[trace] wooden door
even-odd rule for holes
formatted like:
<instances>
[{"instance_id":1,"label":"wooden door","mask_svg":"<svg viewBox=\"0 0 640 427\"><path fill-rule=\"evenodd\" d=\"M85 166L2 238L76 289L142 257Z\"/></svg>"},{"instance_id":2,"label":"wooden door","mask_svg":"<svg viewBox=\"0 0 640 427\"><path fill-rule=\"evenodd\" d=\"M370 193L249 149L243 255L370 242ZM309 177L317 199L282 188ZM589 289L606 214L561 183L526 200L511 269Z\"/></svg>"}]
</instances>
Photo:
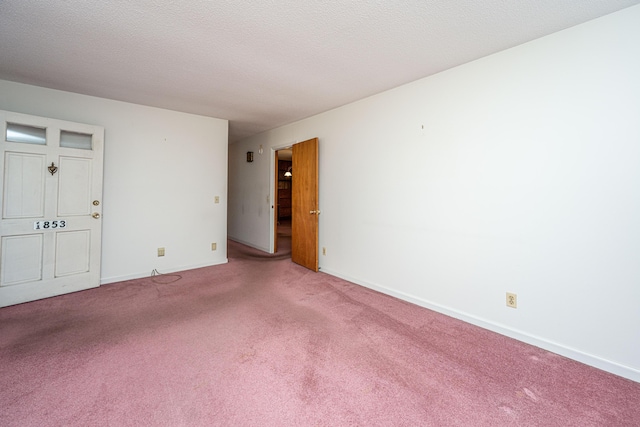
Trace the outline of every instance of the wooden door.
<instances>
[{"instance_id":1,"label":"wooden door","mask_svg":"<svg viewBox=\"0 0 640 427\"><path fill-rule=\"evenodd\" d=\"M314 138L294 145L292 149L293 153L292 200L292 261L314 271L318 271L318 217L320 213L318 205L318 139Z\"/></svg>"},{"instance_id":2,"label":"wooden door","mask_svg":"<svg viewBox=\"0 0 640 427\"><path fill-rule=\"evenodd\" d=\"M103 128L99 127L9 112L0 110L0 187L2 191L2 214L0 220L0 307L6 306L99 286L100 276L102 168L103 164Z\"/></svg>"}]
</instances>

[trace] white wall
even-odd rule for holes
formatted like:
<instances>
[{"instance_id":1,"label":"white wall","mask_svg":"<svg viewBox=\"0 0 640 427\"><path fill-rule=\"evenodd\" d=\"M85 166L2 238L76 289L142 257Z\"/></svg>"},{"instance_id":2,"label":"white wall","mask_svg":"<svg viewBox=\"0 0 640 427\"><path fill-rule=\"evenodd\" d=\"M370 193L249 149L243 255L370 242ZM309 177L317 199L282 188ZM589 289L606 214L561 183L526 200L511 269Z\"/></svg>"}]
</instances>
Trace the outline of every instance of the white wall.
<instances>
[{"instance_id":1,"label":"white wall","mask_svg":"<svg viewBox=\"0 0 640 427\"><path fill-rule=\"evenodd\" d=\"M263 149L263 153L259 154L260 146L256 144L250 144L236 143L229 146L229 185L228 189L229 197L229 215L228 228L229 238L268 252L270 248L270 225L272 224L271 207L270 183L274 174L270 161L273 156L270 149ZM250 163L246 161L246 151L254 151L254 161Z\"/></svg>"},{"instance_id":2,"label":"white wall","mask_svg":"<svg viewBox=\"0 0 640 427\"><path fill-rule=\"evenodd\" d=\"M228 121L182 113L4 81L0 81L0 109L35 115L104 126L105 130L102 263L101 282L106 283L147 276L156 268L162 273L218 264L226 262ZM166 257L157 257L157 247L166 247ZM211 251L211 242L218 243L216 252ZM214 196L220 196L220 204L214 204Z\"/></svg>"},{"instance_id":3,"label":"white wall","mask_svg":"<svg viewBox=\"0 0 640 427\"><path fill-rule=\"evenodd\" d=\"M328 253L319 260L322 271L392 294L640 382L640 98L640 6L636 6L299 122L230 145L229 237L262 248L269 248L269 155L257 156L253 164L244 163L244 152L319 137L320 149L320 244ZM518 309L505 307L505 292L518 293Z\"/></svg>"}]
</instances>

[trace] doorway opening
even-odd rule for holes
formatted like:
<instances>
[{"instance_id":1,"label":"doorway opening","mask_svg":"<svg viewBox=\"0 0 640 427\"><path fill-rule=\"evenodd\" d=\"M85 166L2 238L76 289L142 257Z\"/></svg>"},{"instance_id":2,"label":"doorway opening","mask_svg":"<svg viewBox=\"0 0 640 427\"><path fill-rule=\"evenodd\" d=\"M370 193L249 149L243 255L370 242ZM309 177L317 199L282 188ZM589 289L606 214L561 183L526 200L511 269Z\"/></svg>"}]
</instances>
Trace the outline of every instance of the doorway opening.
<instances>
[{"instance_id":1,"label":"doorway opening","mask_svg":"<svg viewBox=\"0 0 640 427\"><path fill-rule=\"evenodd\" d=\"M275 204L274 211L274 230L273 239L274 253L291 253L291 246L292 206L291 202L292 192L293 164L292 157L292 147L289 146L275 151L275 170L276 168L274 199Z\"/></svg>"}]
</instances>

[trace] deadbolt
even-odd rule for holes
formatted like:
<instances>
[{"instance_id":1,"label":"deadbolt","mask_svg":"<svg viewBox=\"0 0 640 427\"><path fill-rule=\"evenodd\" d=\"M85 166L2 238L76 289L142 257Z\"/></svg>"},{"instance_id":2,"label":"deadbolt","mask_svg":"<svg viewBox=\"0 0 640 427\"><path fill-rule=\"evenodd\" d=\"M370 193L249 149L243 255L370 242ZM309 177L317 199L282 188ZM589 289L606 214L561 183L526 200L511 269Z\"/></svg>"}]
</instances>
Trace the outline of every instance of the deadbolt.
<instances>
[{"instance_id":1,"label":"deadbolt","mask_svg":"<svg viewBox=\"0 0 640 427\"><path fill-rule=\"evenodd\" d=\"M94 200L93 203L94 206L97 206L101 203L97 200Z\"/></svg>"}]
</instances>

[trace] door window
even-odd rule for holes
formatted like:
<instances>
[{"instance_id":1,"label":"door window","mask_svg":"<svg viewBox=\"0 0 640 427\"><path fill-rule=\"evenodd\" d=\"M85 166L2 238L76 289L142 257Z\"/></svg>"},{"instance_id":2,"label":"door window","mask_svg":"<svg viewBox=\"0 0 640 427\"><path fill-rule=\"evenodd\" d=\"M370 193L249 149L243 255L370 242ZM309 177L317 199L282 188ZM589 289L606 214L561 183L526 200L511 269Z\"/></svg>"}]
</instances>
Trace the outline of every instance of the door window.
<instances>
[{"instance_id":1,"label":"door window","mask_svg":"<svg viewBox=\"0 0 640 427\"><path fill-rule=\"evenodd\" d=\"M12 123L7 123L6 132L6 142L26 143L29 144L46 145L46 129L27 125Z\"/></svg>"}]
</instances>

